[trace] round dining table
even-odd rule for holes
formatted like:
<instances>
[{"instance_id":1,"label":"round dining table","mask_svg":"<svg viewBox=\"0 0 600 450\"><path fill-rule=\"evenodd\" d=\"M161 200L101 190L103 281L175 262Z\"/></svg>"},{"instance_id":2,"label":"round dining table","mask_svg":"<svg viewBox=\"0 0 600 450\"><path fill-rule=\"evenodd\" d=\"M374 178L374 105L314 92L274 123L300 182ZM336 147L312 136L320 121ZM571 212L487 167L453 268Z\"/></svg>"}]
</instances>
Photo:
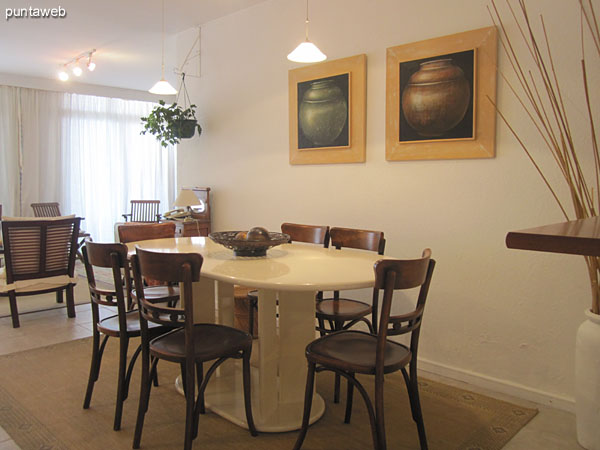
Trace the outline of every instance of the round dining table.
<instances>
[{"instance_id":1,"label":"round dining table","mask_svg":"<svg viewBox=\"0 0 600 450\"><path fill-rule=\"evenodd\" d=\"M203 256L200 281L193 284L194 322L210 322L233 326L234 316L234 284L258 289L258 338L253 347L252 392L253 415L257 430L265 432L281 432L299 429L301 425L307 368L304 354L306 345L315 339L315 295L319 291L358 289L372 287L374 283L374 263L383 256L362 250L325 248L312 244L292 243L270 248L263 257L237 257L232 251L206 237L186 237L134 242L128 244L131 253L136 246L150 251L170 253L197 253ZM246 427L241 372L238 361L232 360L222 366L208 386L205 398L206 406L214 412L240 426ZM324 414L325 402L319 395L315 393L311 413L311 424Z\"/></svg>"}]
</instances>

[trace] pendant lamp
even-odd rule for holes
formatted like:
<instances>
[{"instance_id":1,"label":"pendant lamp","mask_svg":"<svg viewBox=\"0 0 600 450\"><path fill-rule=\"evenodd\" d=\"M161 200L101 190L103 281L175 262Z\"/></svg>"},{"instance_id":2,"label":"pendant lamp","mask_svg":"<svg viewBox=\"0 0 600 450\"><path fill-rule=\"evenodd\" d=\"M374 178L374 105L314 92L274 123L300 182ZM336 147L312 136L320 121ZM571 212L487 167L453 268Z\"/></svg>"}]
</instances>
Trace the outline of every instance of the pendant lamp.
<instances>
[{"instance_id":1,"label":"pendant lamp","mask_svg":"<svg viewBox=\"0 0 600 450\"><path fill-rule=\"evenodd\" d=\"M171 86L169 82L165 79L164 74L164 66L165 68L164 60L165 58L164 53L165 36L164 25L165 11L164 4L164 0L162 0L162 57L161 76L161 80L156 83L149 91L150 93L160 95L173 95L177 93L177 90Z\"/></svg>"},{"instance_id":2,"label":"pendant lamp","mask_svg":"<svg viewBox=\"0 0 600 450\"><path fill-rule=\"evenodd\" d=\"M305 39L305 41L298 45L292 52L287 55L288 60L301 63L311 63L324 61L327 58L325 54L320 51L318 47L309 41L308 32L309 17L308 12L308 0L306 0Z\"/></svg>"}]
</instances>

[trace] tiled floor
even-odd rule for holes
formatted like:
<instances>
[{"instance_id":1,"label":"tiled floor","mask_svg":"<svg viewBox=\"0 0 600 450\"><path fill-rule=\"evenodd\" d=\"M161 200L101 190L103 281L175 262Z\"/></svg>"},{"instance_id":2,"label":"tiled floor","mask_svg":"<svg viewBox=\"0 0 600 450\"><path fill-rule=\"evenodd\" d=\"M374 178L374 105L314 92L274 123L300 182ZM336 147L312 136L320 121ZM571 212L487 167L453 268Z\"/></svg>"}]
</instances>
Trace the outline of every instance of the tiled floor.
<instances>
[{"instance_id":1,"label":"tiled floor","mask_svg":"<svg viewBox=\"0 0 600 450\"><path fill-rule=\"evenodd\" d=\"M91 336L91 315L89 305L85 304L76 307L77 317L73 319L67 319L65 309L20 315L21 327L13 330L10 318L0 318L0 355L16 352L80 338ZM456 381L438 377L430 373L425 373L427 377L437 379L449 384L455 384L463 388L489 395L526 406L539 408L539 414L510 441L503 449L507 450L578 450L582 448L576 443L575 428L575 419L573 414L559 410L498 394ZM0 427L0 450L20 450L4 430ZM83 283L79 283L76 289L76 298L87 297L87 286ZM52 299L54 294L47 294Z\"/></svg>"}]
</instances>

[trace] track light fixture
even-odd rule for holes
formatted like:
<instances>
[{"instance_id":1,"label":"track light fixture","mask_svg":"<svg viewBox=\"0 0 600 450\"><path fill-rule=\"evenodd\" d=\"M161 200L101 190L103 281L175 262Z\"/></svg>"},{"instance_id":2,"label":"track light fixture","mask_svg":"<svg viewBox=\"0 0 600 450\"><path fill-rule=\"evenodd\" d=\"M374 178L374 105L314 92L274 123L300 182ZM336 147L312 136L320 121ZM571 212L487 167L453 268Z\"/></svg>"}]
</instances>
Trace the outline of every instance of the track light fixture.
<instances>
[{"instance_id":1,"label":"track light fixture","mask_svg":"<svg viewBox=\"0 0 600 450\"><path fill-rule=\"evenodd\" d=\"M96 48L88 51L84 52L68 61L64 64L60 66L60 69L58 73L58 77L61 81L66 82L69 78L68 69L70 68L72 72L76 77L80 77L83 73L82 64L84 64L90 72L95 70L96 64L92 60L93 55L96 51Z\"/></svg>"}]
</instances>

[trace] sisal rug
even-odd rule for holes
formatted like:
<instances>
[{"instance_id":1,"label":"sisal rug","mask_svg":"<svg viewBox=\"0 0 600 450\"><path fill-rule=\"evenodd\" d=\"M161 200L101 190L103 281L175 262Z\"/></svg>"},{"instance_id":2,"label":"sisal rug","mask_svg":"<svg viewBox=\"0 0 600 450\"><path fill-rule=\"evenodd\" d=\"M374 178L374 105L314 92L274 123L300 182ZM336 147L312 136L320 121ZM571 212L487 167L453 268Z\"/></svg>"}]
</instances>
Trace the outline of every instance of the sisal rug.
<instances>
[{"instance_id":1,"label":"sisal rug","mask_svg":"<svg viewBox=\"0 0 600 450\"><path fill-rule=\"evenodd\" d=\"M17 297L17 305L19 314L24 314L50 310L57 309L66 308L66 294L63 294L63 303L56 303L56 293L49 293L37 295ZM78 279L77 283L74 289L75 305L86 304L90 302L89 293L84 265L78 259L76 262L76 272ZM10 309L8 297L0 297L0 318L10 317ZM112 278L112 273L105 271L100 271L96 275L98 281L111 282Z\"/></svg>"},{"instance_id":2,"label":"sisal rug","mask_svg":"<svg viewBox=\"0 0 600 450\"><path fill-rule=\"evenodd\" d=\"M136 369L129 396L124 406L122 429L118 432L112 431L118 346L116 339L110 339L106 349L99 380L96 384L90 410L82 409L90 362L91 342L88 338L0 357L0 424L22 450L130 450L137 409L139 382ZM421 399L430 450L493 450L502 448L518 431L534 417L536 411L422 378L420 387ZM310 428L303 449L308 450L324 449L363 450L372 448L370 431L363 401L356 393L351 425L343 424L343 404L332 404L332 374L324 373L318 375L318 390L326 401L325 415ZM175 392L173 381L178 372L178 366L162 361L159 365L160 387L153 388L142 439L142 449L179 449L183 447L184 425L184 398ZM200 417L199 432L193 448L207 450L239 450L252 449L269 450L292 449L297 433L262 433L254 438L245 430L209 412ZM389 449L419 449L418 439L402 377L397 373L386 378L386 423Z\"/></svg>"}]
</instances>

